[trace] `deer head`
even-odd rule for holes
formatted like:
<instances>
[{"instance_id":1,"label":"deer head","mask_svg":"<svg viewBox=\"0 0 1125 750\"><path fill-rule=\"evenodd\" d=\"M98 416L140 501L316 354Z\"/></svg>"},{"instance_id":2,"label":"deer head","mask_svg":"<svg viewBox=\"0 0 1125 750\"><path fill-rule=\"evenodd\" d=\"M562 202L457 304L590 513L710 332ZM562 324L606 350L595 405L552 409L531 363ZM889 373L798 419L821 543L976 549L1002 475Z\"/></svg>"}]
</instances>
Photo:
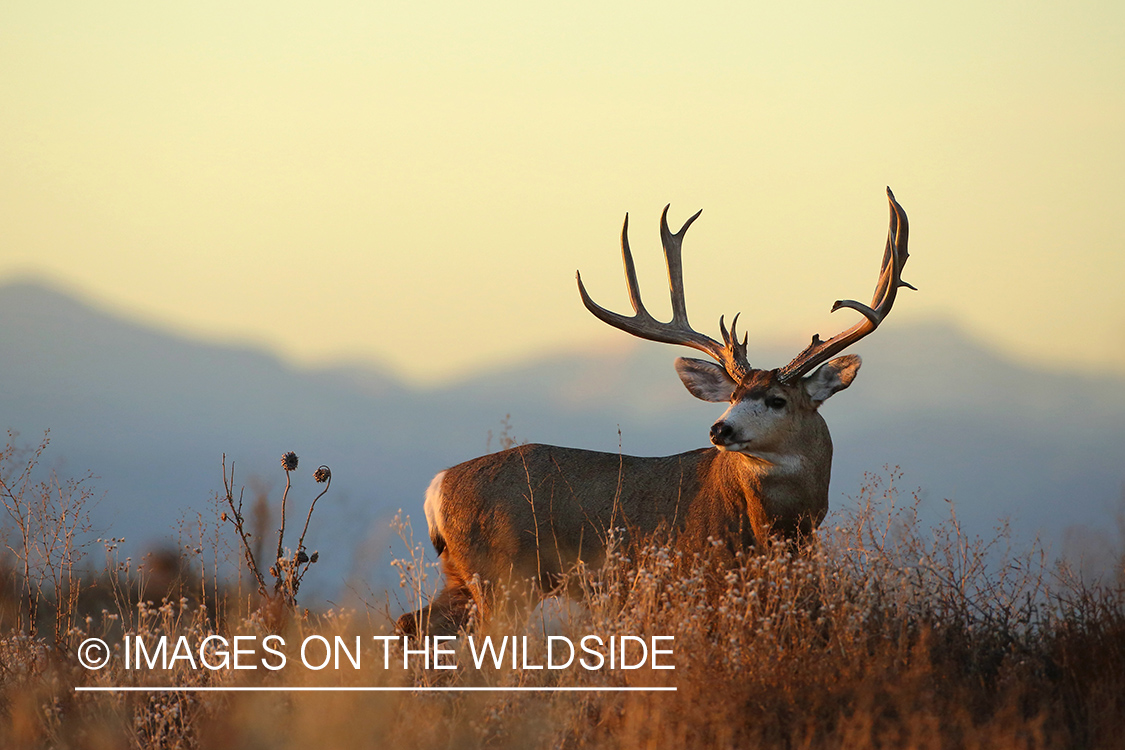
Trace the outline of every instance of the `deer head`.
<instances>
[{"instance_id":1,"label":"deer head","mask_svg":"<svg viewBox=\"0 0 1125 750\"><path fill-rule=\"evenodd\" d=\"M854 325L825 341L814 335L809 346L782 368L767 370L751 367L746 354L746 336L739 342L736 315L728 332L723 316L718 320L722 343L692 329L688 321L683 285L681 255L683 238L689 226L699 217L701 211L690 217L676 234L667 227L667 205L661 215L660 230L668 271L673 317L667 324L655 320L643 305L628 239L628 215L622 230L622 252L626 282L634 316L624 316L601 307L590 298L578 273L577 281L582 301L590 312L607 324L643 339L687 346L708 354L714 361L679 357L674 364L679 377L692 395L705 401L730 403L725 413L710 427L710 440L718 449L756 454L771 452L802 432L799 425L833 394L850 386L862 363L856 354L831 358L876 329L891 310L899 287L915 288L900 278L907 259L908 218L888 187L887 195L890 206L890 229L871 306L852 300L836 300L831 309L852 308L864 317Z\"/></svg>"}]
</instances>

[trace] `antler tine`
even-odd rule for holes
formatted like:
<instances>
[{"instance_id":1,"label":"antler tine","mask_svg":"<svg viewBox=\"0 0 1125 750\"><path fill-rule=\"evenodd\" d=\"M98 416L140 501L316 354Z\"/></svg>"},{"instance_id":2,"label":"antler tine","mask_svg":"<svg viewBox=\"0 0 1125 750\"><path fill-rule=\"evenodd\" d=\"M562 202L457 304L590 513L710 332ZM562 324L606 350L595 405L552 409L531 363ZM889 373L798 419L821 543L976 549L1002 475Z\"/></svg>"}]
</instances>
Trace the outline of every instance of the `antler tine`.
<instances>
[{"instance_id":1,"label":"antler tine","mask_svg":"<svg viewBox=\"0 0 1125 750\"><path fill-rule=\"evenodd\" d=\"M683 284L681 255L682 241L687 229L700 216L701 210L688 219L677 233L672 233L667 225L667 205L661 217L661 234L668 270L673 316L669 323L662 323L654 319L645 308L642 302L633 259L628 240L628 214L625 219L622 232L622 255L628 292L635 315L625 316L606 309L594 302L585 289L579 272L576 279L584 306L598 319L618 329L647 340L688 346L708 354L722 365L733 379L740 382L751 368L745 358L745 345L740 346L722 327L724 345L692 329L688 323Z\"/></svg>"},{"instance_id":2,"label":"antler tine","mask_svg":"<svg viewBox=\"0 0 1125 750\"><path fill-rule=\"evenodd\" d=\"M652 320L651 316L644 307L641 299L638 280L636 275L635 266L628 239L628 228L629 216L626 212L621 238L622 257L628 292L631 304L637 316Z\"/></svg>"},{"instance_id":3,"label":"antler tine","mask_svg":"<svg viewBox=\"0 0 1125 750\"><path fill-rule=\"evenodd\" d=\"M729 351L731 356L738 362L747 362L746 348L748 337L744 336L742 342L738 341L736 327L740 312L734 316L729 333L726 329L724 322L724 316L720 316L720 331L724 341L724 351Z\"/></svg>"},{"instance_id":4,"label":"antler tine","mask_svg":"<svg viewBox=\"0 0 1125 750\"><path fill-rule=\"evenodd\" d=\"M629 217L627 212L624 220L621 238L623 264L629 298L635 312L635 316L629 317L608 310L595 303L588 294L581 279L580 271L575 272L581 298L587 309L599 319L608 324L621 330L640 336L639 329L660 325L648 312L642 302L635 270L635 266L628 240L628 231Z\"/></svg>"},{"instance_id":5,"label":"antler tine","mask_svg":"<svg viewBox=\"0 0 1125 750\"><path fill-rule=\"evenodd\" d=\"M814 335L809 346L779 372L779 378L785 382L791 382L801 377L815 367L875 330L890 312L895 300L898 287L916 288L901 279L902 270L909 256L907 248L909 229L907 216L888 186L887 193L890 209L890 224L887 243L871 307L853 300L837 300L832 307L832 312L845 307L856 310L865 317L862 321L826 341L821 341L818 335Z\"/></svg>"},{"instance_id":6,"label":"antler tine","mask_svg":"<svg viewBox=\"0 0 1125 750\"><path fill-rule=\"evenodd\" d=\"M678 233L673 234L670 230L667 223L667 214L671 204L667 204L664 208L661 217L660 226L661 238L667 265L672 309L673 313L672 324L690 329L687 316L683 284L681 251L683 238L691 224L702 214L702 208L698 211L685 222Z\"/></svg>"}]
</instances>

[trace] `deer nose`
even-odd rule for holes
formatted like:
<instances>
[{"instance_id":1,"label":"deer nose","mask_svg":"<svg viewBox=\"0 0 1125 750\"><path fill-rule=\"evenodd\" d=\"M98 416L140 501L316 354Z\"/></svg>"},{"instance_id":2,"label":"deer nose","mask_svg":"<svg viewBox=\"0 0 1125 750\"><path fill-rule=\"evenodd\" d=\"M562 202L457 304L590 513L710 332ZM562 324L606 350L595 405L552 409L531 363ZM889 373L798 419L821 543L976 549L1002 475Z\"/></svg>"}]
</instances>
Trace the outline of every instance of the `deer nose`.
<instances>
[{"instance_id":1,"label":"deer nose","mask_svg":"<svg viewBox=\"0 0 1125 750\"><path fill-rule=\"evenodd\" d=\"M710 427L711 442L717 445L722 445L728 443L733 435L734 431L733 427L724 421L718 421Z\"/></svg>"}]
</instances>

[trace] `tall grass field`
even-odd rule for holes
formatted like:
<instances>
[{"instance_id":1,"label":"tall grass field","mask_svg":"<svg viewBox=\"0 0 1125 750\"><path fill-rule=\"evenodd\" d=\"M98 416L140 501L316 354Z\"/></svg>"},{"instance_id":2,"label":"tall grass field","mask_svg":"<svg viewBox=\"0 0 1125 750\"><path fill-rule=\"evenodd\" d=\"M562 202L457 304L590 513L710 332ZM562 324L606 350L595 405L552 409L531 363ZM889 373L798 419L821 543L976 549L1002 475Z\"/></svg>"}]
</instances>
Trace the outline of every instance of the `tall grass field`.
<instances>
[{"instance_id":1,"label":"tall grass field","mask_svg":"<svg viewBox=\"0 0 1125 750\"><path fill-rule=\"evenodd\" d=\"M899 491L895 471L871 477L847 509L831 512L815 538L798 548L783 542L726 556L725 540L714 540L715 549L686 552L657 539L612 543L605 567L575 570L566 585L580 600L548 600L525 619L496 618L442 642L406 641L394 636L394 617L426 602L440 584L439 570L405 515L395 520L404 550L396 563L401 586L387 594L368 590L347 605L305 607L299 583L317 555L302 544L312 516L310 499L285 490L288 531L278 535L279 506L244 500L232 474L216 501L215 516L178 529L179 549L137 561L120 558L119 539L88 539L89 481L62 480L38 468L45 444L31 451L9 447L0 457L3 500L3 588L0 594L0 747L7 748L896 748L1125 748L1125 572L1087 581L1034 544L1019 549L1001 526L991 538L969 537L952 514L937 528L918 522L915 499ZM322 473L311 495L324 494L330 476Z\"/></svg>"}]
</instances>

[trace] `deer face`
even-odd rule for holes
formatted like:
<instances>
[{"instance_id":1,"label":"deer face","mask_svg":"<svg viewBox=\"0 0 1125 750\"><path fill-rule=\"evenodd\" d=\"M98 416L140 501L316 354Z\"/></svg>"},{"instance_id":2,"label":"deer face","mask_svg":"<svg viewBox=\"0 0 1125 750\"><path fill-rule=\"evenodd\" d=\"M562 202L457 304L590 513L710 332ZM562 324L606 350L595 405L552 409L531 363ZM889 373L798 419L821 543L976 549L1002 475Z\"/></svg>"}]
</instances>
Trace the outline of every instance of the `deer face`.
<instances>
[{"instance_id":1,"label":"deer face","mask_svg":"<svg viewBox=\"0 0 1125 750\"><path fill-rule=\"evenodd\" d=\"M751 453L773 452L783 448L795 434L801 434L804 421L815 414L820 404L835 393L849 386L861 364L859 356L849 355L827 362L810 375L791 384L780 381L777 371L753 370L737 385L722 366L702 360L681 358L676 361L676 369L687 389L699 399L715 402L730 402L727 410L710 428L710 441L721 450Z\"/></svg>"}]
</instances>

